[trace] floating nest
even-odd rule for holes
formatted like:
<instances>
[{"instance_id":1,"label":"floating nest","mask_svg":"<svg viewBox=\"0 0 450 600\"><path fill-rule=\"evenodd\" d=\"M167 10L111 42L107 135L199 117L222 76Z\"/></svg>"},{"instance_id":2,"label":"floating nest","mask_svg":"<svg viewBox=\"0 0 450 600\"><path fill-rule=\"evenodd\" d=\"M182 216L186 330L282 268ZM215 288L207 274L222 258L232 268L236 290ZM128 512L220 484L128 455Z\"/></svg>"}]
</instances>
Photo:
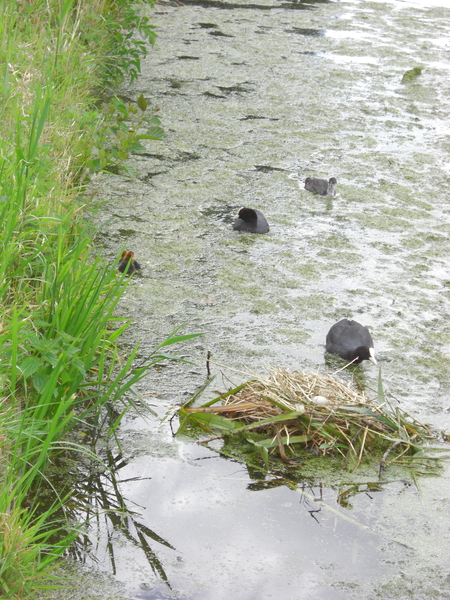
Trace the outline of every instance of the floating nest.
<instances>
[{"instance_id":1,"label":"floating nest","mask_svg":"<svg viewBox=\"0 0 450 600\"><path fill-rule=\"evenodd\" d=\"M351 461L356 469L364 454L379 455L383 466L388 455L396 448L396 456L421 450L419 443L431 434L430 430L387 402L384 396L380 378L377 398L371 398L365 393L329 374L305 372L292 372L275 367L267 379L258 378L251 380L232 390L219 396L201 407L180 409L181 424L184 428L189 420L207 430L223 430L221 435L259 433L258 438L250 440L267 462L266 453L277 453L283 460L290 460L298 455L299 445L312 449L319 455L339 455Z\"/></svg>"},{"instance_id":2,"label":"floating nest","mask_svg":"<svg viewBox=\"0 0 450 600\"><path fill-rule=\"evenodd\" d=\"M337 407L350 406L368 406L375 403L371 402L365 393L360 391L328 374L291 372L281 369L274 369L268 379L258 379L246 382L242 390L227 397L224 402L224 406L229 408L229 413L236 413L234 417L246 422L259 421L282 414L287 411L305 410L305 413L326 416L328 420L330 415L334 414Z\"/></svg>"}]
</instances>

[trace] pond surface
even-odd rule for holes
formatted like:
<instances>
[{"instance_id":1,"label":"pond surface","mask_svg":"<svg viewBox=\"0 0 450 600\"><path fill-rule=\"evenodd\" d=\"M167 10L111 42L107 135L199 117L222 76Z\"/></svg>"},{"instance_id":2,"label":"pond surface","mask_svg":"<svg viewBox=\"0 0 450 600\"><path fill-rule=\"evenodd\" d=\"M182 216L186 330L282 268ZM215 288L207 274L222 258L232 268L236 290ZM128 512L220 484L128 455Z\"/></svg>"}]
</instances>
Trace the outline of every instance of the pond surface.
<instances>
[{"instance_id":1,"label":"pond surface","mask_svg":"<svg viewBox=\"0 0 450 600\"><path fill-rule=\"evenodd\" d=\"M371 329L386 390L396 398L401 409L438 428L450 430L449 355L450 346L449 219L450 8L446 2L373 2L366 0L302 2L189 0L182 3L158 3L150 14L160 36L143 64L142 78L122 93L136 99L141 93L157 108L168 138L147 145L148 153L129 161L139 174L136 180L107 176L98 183L98 197L107 202L100 217L105 223L98 241L113 262L123 246L134 251L143 268L141 277L133 277L120 311L134 320L122 352L139 342L142 359L184 321L183 333L205 331L205 336L184 344L177 352L195 364L170 363L152 372L137 391L161 417L182 403L206 381L205 355L212 352L213 389L223 391L255 374L265 375L269 364L295 369L325 369L324 344L328 328L342 317L354 318ZM336 473L334 483L324 485L320 475L291 483L275 475L265 482L263 475L190 440L173 439L169 424L130 416L119 434L124 456L120 464L121 492L137 513L126 534L106 519L94 530L96 569L122 585L115 591L88 571L84 585L88 597L159 598L205 600L450 598L450 469L445 461L440 477L396 480L383 484L363 476L345 506L336 501L349 475ZM267 236L233 232L232 218L242 205L261 209L271 226ZM337 196L326 199L303 190L306 176L338 178ZM367 388L376 388L378 370L368 362L361 367ZM420 65L423 73L408 84L401 83L404 72Z\"/></svg>"}]
</instances>

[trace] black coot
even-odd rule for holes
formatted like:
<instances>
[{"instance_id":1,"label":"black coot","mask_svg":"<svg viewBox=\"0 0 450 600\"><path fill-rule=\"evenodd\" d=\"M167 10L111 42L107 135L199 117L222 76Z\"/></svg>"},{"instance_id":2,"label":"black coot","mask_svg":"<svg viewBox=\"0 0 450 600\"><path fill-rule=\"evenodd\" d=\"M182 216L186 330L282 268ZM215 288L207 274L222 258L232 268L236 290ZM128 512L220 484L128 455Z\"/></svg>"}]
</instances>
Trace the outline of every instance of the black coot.
<instances>
[{"instance_id":1,"label":"black coot","mask_svg":"<svg viewBox=\"0 0 450 600\"><path fill-rule=\"evenodd\" d=\"M363 360L369 360L376 365L377 363L374 356L374 348L373 341L368 328L355 321L344 318L332 326L326 337L326 348L327 352L338 355L349 362L355 359L354 364L358 364Z\"/></svg>"},{"instance_id":2,"label":"black coot","mask_svg":"<svg viewBox=\"0 0 450 600\"><path fill-rule=\"evenodd\" d=\"M263 234L269 232L269 226L267 221L263 214L259 210L248 208L241 208L233 224L233 229L243 231L254 233Z\"/></svg>"},{"instance_id":3,"label":"black coot","mask_svg":"<svg viewBox=\"0 0 450 600\"><path fill-rule=\"evenodd\" d=\"M315 178L307 177L305 181L305 189L311 192L315 192L323 196L335 196L335 189L337 182L336 177L331 177L328 181L324 179Z\"/></svg>"},{"instance_id":4,"label":"black coot","mask_svg":"<svg viewBox=\"0 0 450 600\"><path fill-rule=\"evenodd\" d=\"M128 266L127 275L131 275L134 272L141 269L140 265L134 258L134 253L131 251L124 251L122 254L118 264L118 269L121 273L125 272Z\"/></svg>"}]
</instances>

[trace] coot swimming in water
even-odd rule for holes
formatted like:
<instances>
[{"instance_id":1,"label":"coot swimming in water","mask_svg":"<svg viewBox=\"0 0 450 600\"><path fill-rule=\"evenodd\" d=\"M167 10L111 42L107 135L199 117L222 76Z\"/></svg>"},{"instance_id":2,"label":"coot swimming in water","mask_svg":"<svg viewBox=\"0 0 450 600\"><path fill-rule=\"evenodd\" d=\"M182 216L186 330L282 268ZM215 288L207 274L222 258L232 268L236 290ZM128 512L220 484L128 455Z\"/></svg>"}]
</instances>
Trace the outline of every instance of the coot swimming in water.
<instances>
[{"instance_id":1,"label":"coot swimming in water","mask_svg":"<svg viewBox=\"0 0 450 600\"><path fill-rule=\"evenodd\" d=\"M355 321L344 318L332 326L326 337L326 348L327 352L338 355L349 362L354 360L354 364L358 364L363 360L370 360L373 364L377 365L374 354L374 348L373 341L368 328Z\"/></svg>"},{"instance_id":2,"label":"coot swimming in water","mask_svg":"<svg viewBox=\"0 0 450 600\"><path fill-rule=\"evenodd\" d=\"M118 269L122 274L126 270L128 265L127 275L130 275L137 270L141 269L140 265L134 258L134 253L131 251L124 251L122 254L118 264Z\"/></svg>"},{"instance_id":3,"label":"coot swimming in water","mask_svg":"<svg viewBox=\"0 0 450 600\"><path fill-rule=\"evenodd\" d=\"M328 181L324 179L315 178L307 177L305 181L305 189L311 192L315 192L323 196L335 196L335 189L337 182L336 177L331 177Z\"/></svg>"},{"instance_id":4,"label":"coot swimming in water","mask_svg":"<svg viewBox=\"0 0 450 600\"><path fill-rule=\"evenodd\" d=\"M243 231L254 233L263 234L269 232L269 226L267 221L263 214L259 210L248 208L241 208L233 224L233 229Z\"/></svg>"}]
</instances>

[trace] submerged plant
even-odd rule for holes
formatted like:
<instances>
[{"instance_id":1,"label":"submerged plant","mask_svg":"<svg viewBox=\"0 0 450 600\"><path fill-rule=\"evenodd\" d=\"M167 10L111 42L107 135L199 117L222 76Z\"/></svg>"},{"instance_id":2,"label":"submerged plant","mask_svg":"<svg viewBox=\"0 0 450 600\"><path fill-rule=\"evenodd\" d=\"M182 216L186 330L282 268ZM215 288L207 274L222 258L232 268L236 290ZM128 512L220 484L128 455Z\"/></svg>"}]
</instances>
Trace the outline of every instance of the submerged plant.
<instances>
[{"instance_id":1,"label":"submerged plant","mask_svg":"<svg viewBox=\"0 0 450 600\"><path fill-rule=\"evenodd\" d=\"M402 78L401 83L407 83L414 80L419 76L422 74L422 67L417 66L405 72Z\"/></svg>"}]
</instances>

